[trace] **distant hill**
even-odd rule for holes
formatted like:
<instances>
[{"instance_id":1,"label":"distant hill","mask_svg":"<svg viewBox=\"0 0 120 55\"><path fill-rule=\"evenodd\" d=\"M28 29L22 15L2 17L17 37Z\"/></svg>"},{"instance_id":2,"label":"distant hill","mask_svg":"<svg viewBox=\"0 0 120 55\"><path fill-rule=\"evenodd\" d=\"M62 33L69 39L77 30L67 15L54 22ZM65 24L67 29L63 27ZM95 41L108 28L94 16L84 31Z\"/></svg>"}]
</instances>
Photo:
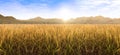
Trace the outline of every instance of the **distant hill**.
<instances>
[{"instance_id":1,"label":"distant hill","mask_svg":"<svg viewBox=\"0 0 120 55\"><path fill-rule=\"evenodd\" d=\"M4 18L4 16L0 14L0 18Z\"/></svg>"},{"instance_id":2,"label":"distant hill","mask_svg":"<svg viewBox=\"0 0 120 55\"><path fill-rule=\"evenodd\" d=\"M39 21L44 20L44 19L40 17L37 17L29 19L31 21Z\"/></svg>"},{"instance_id":3,"label":"distant hill","mask_svg":"<svg viewBox=\"0 0 120 55\"><path fill-rule=\"evenodd\" d=\"M62 19L52 18L45 19L40 17L34 17L36 18L29 19L29 21L42 23L45 24L62 24L63 22L63 20Z\"/></svg>"},{"instance_id":4,"label":"distant hill","mask_svg":"<svg viewBox=\"0 0 120 55\"><path fill-rule=\"evenodd\" d=\"M75 19L69 21L69 23L73 23L77 24L81 23L79 24L108 24L113 21L111 18L109 18L101 16L98 16L94 17L79 17Z\"/></svg>"},{"instance_id":5,"label":"distant hill","mask_svg":"<svg viewBox=\"0 0 120 55\"><path fill-rule=\"evenodd\" d=\"M15 23L19 21L14 18L15 17L10 16L6 16L0 15L0 23L3 24Z\"/></svg>"},{"instance_id":6,"label":"distant hill","mask_svg":"<svg viewBox=\"0 0 120 55\"><path fill-rule=\"evenodd\" d=\"M89 17L80 17L73 19L71 19L65 22L61 19L55 18L49 18L47 19L46 17L46 19L39 17L32 18L28 20L18 20L12 16L4 16L0 14L0 24L120 24L120 18L112 18L100 16L91 17L93 16Z\"/></svg>"}]
</instances>

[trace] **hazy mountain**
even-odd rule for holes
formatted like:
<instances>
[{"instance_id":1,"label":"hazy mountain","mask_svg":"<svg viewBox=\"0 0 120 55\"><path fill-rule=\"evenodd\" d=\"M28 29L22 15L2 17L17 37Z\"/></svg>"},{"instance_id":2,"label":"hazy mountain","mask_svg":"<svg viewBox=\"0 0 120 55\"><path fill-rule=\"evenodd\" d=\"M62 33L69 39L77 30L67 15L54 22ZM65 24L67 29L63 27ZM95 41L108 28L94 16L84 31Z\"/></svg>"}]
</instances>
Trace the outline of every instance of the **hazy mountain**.
<instances>
[{"instance_id":1,"label":"hazy mountain","mask_svg":"<svg viewBox=\"0 0 120 55\"><path fill-rule=\"evenodd\" d=\"M0 14L0 19L4 18L4 16Z\"/></svg>"},{"instance_id":2,"label":"hazy mountain","mask_svg":"<svg viewBox=\"0 0 120 55\"><path fill-rule=\"evenodd\" d=\"M62 24L66 23L67 24L120 24L120 18L112 18L100 16L91 17L93 16L89 17L80 17L73 19L71 19L65 22L61 19L55 18L44 18L38 17L32 18L28 20L18 20L12 16L6 16L0 15L0 24Z\"/></svg>"},{"instance_id":3,"label":"hazy mountain","mask_svg":"<svg viewBox=\"0 0 120 55\"><path fill-rule=\"evenodd\" d=\"M114 19L110 18L101 16L97 16L95 17L79 17L75 19L69 21L69 23L73 23L80 24L78 23L83 24L106 24L114 21L112 20Z\"/></svg>"},{"instance_id":4,"label":"hazy mountain","mask_svg":"<svg viewBox=\"0 0 120 55\"><path fill-rule=\"evenodd\" d=\"M54 18L47 18L45 19L40 17L36 17L28 20L30 21L37 22L47 24L54 24L54 23L58 24L63 23L63 20L62 19Z\"/></svg>"},{"instance_id":5,"label":"hazy mountain","mask_svg":"<svg viewBox=\"0 0 120 55\"><path fill-rule=\"evenodd\" d=\"M20 22L13 17L11 16L6 16L0 15L0 23L3 24L15 23Z\"/></svg>"},{"instance_id":6,"label":"hazy mountain","mask_svg":"<svg viewBox=\"0 0 120 55\"><path fill-rule=\"evenodd\" d=\"M37 17L29 19L29 21L39 21L44 20L44 19L40 17Z\"/></svg>"}]
</instances>

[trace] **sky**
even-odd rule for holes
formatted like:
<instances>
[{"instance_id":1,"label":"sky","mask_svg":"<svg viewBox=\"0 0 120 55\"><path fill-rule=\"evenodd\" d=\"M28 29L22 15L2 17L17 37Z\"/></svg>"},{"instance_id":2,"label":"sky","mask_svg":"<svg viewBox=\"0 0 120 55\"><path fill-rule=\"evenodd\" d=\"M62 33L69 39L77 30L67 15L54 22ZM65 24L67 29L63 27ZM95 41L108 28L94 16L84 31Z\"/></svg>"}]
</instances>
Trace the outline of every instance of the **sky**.
<instances>
[{"instance_id":1,"label":"sky","mask_svg":"<svg viewBox=\"0 0 120 55\"><path fill-rule=\"evenodd\" d=\"M0 0L0 14L2 14L8 16L13 16L18 19L24 20L36 17L40 16L38 17L49 18L56 18L67 19L65 20L72 18L80 17L85 16L96 16L100 15L102 16L116 18L120 17L120 0Z\"/></svg>"}]
</instances>

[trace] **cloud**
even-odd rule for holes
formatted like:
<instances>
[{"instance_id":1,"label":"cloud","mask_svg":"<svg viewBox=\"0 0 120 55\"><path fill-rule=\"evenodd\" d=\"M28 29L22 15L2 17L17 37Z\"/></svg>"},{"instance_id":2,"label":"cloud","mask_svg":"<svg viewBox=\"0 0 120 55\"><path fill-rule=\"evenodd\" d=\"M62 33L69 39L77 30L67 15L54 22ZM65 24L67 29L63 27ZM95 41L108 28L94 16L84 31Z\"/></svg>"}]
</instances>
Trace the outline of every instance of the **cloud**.
<instances>
[{"instance_id":1,"label":"cloud","mask_svg":"<svg viewBox=\"0 0 120 55\"><path fill-rule=\"evenodd\" d=\"M4 14L4 15L11 15L11 16L15 16L16 18L18 18L18 19L28 19L36 16L40 16L41 15L41 16L44 16L46 11L47 12L49 10L47 9L47 5L46 4L30 4L30 5L23 5L20 2L17 1L12 1L12 3L11 2L4 3L4 4L2 3L2 4L0 4L0 13ZM19 0L20 1L20 0ZM21 1L22 1L22 0Z\"/></svg>"},{"instance_id":2,"label":"cloud","mask_svg":"<svg viewBox=\"0 0 120 55\"><path fill-rule=\"evenodd\" d=\"M63 18L67 19L72 18L83 16L95 16L100 15L108 17L120 17L120 6L119 8L120 4L120 0L76 0L72 1L74 0L68 0L73 2L61 2L61 3L56 5L55 3L53 7L51 4L45 3L32 3L28 5L24 5L19 1L26 1L24 0L11 0L11 2L5 2L0 4L0 13L4 14L5 15L10 15L14 16L19 19L27 19L32 18L38 16L46 18ZM42 0L44 1L46 0Z\"/></svg>"},{"instance_id":3,"label":"cloud","mask_svg":"<svg viewBox=\"0 0 120 55\"><path fill-rule=\"evenodd\" d=\"M109 17L120 17L119 15L120 9L119 5L120 7L120 0L75 0L76 2L76 6L79 6L77 7L79 10L80 12L82 8L84 12L85 11L89 11L89 12L85 14L91 14L92 12L93 16L96 15L101 15ZM114 14L114 15L113 16L113 14Z\"/></svg>"}]
</instances>

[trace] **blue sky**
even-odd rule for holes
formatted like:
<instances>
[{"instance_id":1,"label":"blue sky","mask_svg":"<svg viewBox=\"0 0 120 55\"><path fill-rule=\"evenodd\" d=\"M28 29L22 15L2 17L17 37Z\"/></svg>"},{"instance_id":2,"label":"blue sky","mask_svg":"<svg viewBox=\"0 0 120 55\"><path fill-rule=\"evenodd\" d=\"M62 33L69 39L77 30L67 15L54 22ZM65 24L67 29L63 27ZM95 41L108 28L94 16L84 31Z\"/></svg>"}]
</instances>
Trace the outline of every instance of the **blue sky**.
<instances>
[{"instance_id":1,"label":"blue sky","mask_svg":"<svg viewBox=\"0 0 120 55\"><path fill-rule=\"evenodd\" d=\"M79 17L84 16L94 16L101 15L107 17L117 18L120 17L120 0L0 0L0 14L6 15L10 15L16 17L18 19L27 19L39 16L45 18L61 18L66 19Z\"/></svg>"}]
</instances>

